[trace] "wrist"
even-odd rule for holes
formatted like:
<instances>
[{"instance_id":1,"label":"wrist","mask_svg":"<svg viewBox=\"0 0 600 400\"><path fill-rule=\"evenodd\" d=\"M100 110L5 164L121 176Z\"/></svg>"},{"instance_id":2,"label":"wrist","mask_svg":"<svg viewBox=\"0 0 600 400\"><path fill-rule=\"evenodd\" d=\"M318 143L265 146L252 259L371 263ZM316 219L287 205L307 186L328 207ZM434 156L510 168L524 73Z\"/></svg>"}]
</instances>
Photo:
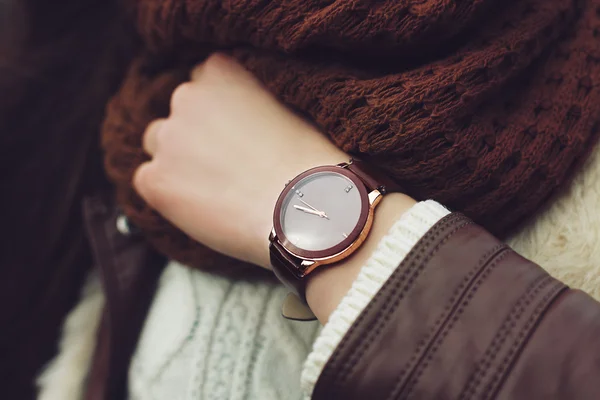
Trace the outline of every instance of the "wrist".
<instances>
[{"instance_id":1,"label":"wrist","mask_svg":"<svg viewBox=\"0 0 600 400\"><path fill-rule=\"evenodd\" d=\"M319 133L323 140L311 141L310 145L300 146L293 153L288 153L287 156L282 155L278 164L273 170L273 174L268 176L268 185L265 185L265 198L266 206L261 208L265 213L259 216L260 220L257 223L258 228L254 234L259 245L255 247L258 251L256 263L264 268L271 269L270 261L268 236L273 226L273 214L277 200L285 186L285 184L303 172L312 168L325 165L334 165L350 161L350 156L345 153L336 147Z\"/></svg>"},{"instance_id":2,"label":"wrist","mask_svg":"<svg viewBox=\"0 0 600 400\"><path fill-rule=\"evenodd\" d=\"M376 209L373 225L367 239L351 256L338 263L328 266L324 266L316 270L307 278L306 295L308 305L322 324L326 323L330 315L334 311L348 291L364 265L375 250L378 244L400 217L417 202L411 198L399 193L392 193L385 196Z\"/></svg>"}]
</instances>

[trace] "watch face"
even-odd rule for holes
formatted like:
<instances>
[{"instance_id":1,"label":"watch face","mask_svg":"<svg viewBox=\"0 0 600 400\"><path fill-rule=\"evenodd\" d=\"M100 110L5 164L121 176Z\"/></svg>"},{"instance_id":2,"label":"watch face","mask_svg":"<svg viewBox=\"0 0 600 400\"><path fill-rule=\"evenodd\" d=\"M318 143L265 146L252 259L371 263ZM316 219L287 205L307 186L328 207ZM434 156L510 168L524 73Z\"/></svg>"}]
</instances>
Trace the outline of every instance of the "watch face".
<instances>
[{"instance_id":1,"label":"watch face","mask_svg":"<svg viewBox=\"0 0 600 400\"><path fill-rule=\"evenodd\" d=\"M355 240L365 223L365 205L368 212L368 202L366 190L362 184L351 179L350 174L337 172L330 167L329 170L311 173L304 177L300 176L289 185L279 208L279 227L285 239L287 246L301 255L311 254L324 256L327 250L334 249L342 250Z\"/></svg>"}]
</instances>

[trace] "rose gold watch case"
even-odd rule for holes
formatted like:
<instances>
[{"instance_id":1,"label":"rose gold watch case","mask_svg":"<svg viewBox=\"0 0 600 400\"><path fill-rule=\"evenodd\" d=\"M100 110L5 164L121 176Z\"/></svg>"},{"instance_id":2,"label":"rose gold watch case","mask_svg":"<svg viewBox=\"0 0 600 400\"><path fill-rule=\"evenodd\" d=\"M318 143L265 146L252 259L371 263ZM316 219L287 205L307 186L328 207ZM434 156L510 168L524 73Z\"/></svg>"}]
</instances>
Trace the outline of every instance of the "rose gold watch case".
<instances>
[{"instance_id":1,"label":"rose gold watch case","mask_svg":"<svg viewBox=\"0 0 600 400\"><path fill-rule=\"evenodd\" d=\"M315 269L318 265L330 264L342 260L354 252L366 239L373 223L374 209L381 199L382 195L377 189L367 193L367 187L357 175L341 166L321 166L305 171L290 181L279 197L276 203L274 213L273 230L270 237L271 241L279 241L283 248L296 258L300 259L303 267L299 273L299 277L305 276ZM309 176L320 172L331 172L340 174L351 180L359 191L361 200L361 212L357 223L353 231L340 243L330 248L317 251L312 251L299 248L289 241L283 231L281 223L281 215L283 203L290 191L294 190L297 183Z\"/></svg>"}]
</instances>

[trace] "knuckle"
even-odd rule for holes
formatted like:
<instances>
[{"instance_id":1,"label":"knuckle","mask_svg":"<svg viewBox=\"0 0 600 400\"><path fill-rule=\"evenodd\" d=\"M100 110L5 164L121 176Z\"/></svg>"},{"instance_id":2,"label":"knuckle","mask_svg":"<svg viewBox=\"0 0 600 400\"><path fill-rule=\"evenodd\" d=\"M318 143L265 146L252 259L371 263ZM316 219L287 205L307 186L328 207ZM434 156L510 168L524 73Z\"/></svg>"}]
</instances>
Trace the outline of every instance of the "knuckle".
<instances>
[{"instance_id":1,"label":"knuckle","mask_svg":"<svg viewBox=\"0 0 600 400\"><path fill-rule=\"evenodd\" d=\"M232 63L232 59L224 54L222 53L216 52L209 55L206 59L204 63L207 70L214 70L219 71L227 67Z\"/></svg>"},{"instance_id":2,"label":"knuckle","mask_svg":"<svg viewBox=\"0 0 600 400\"><path fill-rule=\"evenodd\" d=\"M154 206L160 195L160 188L159 188L156 170L152 162L148 162L141 165L135 172L133 178L133 185L138 193L145 201Z\"/></svg>"},{"instance_id":3,"label":"knuckle","mask_svg":"<svg viewBox=\"0 0 600 400\"><path fill-rule=\"evenodd\" d=\"M193 90L191 82L184 82L177 86L174 90L171 96L171 111L179 106L187 103L191 96Z\"/></svg>"},{"instance_id":4,"label":"knuckle","mask_svg":"<svg viewBox=\"0 0 600 400\"><path fill-rule=\"evenodd\" d=\"M154 141L156 134L161 128L165 120L159 119L150 122L147 126L142 136L142 143L145 151L152 155L155 150Z\"/></svg>"},{"instance_id":5,"label":"knuckle","mask_svg":"<svg viewBox=\"0 0 600 400\"><path fill-rule=\"evenodd\" d=\"M202 68L202 76L208 79L213 78L221 78L235 73L239 68L237 61L229 56L222 53L211 53L204 62Z\"/></svg>"},{"instance_id":6,"label":"knuckle","mask_svg":"<svg viewBox=\"0 0 600 400\"><path fill-rule=\"evenodd\" d=\"M146 187L146 183L149 178L148 176L149 172L148 163L144 163L137 167L137 168L134 172L132 180L133 185L136 190L141 194L145 191Z\"/></svg>"},{"instance_id":7,"label":"knuckle","mask_svg":"<svg viewBox=\"0 0 600 400\"><path fill-rule=\"evenodd\" d=\"M157 152L164 149L168 148L169 139L168 139L170 128L169 120L164 121L160 126L154 133L154 139Z\"/></svg>"}]
</instances>

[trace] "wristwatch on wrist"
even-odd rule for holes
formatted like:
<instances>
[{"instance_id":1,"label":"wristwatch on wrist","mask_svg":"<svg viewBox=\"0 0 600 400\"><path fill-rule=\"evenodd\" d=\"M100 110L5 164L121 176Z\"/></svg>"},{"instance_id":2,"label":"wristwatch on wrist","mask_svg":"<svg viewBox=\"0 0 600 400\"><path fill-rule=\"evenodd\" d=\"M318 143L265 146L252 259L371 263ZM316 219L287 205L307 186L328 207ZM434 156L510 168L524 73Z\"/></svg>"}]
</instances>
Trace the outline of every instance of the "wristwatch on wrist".
<instances>
[{"instance_id":1,"label":"wristwatch on wrist","mask_svg":"<svg viewBox=\"0 0 600 400\"><path fill-rule=\"evenodd\" d=\"M297 320L312 320L316 318L306 304L305 289L307 276L320 267L338 262L350 256L366 240L372 225L375 208L385 193L400 191L399 186L373 167L353 158L349 163L312 168L302 173L287 183L277 201L274 212L274 225L269 238L271 264L277 278L291 290L283 305L282 312L284 317Z\"/></svg>"}]
</instances>

